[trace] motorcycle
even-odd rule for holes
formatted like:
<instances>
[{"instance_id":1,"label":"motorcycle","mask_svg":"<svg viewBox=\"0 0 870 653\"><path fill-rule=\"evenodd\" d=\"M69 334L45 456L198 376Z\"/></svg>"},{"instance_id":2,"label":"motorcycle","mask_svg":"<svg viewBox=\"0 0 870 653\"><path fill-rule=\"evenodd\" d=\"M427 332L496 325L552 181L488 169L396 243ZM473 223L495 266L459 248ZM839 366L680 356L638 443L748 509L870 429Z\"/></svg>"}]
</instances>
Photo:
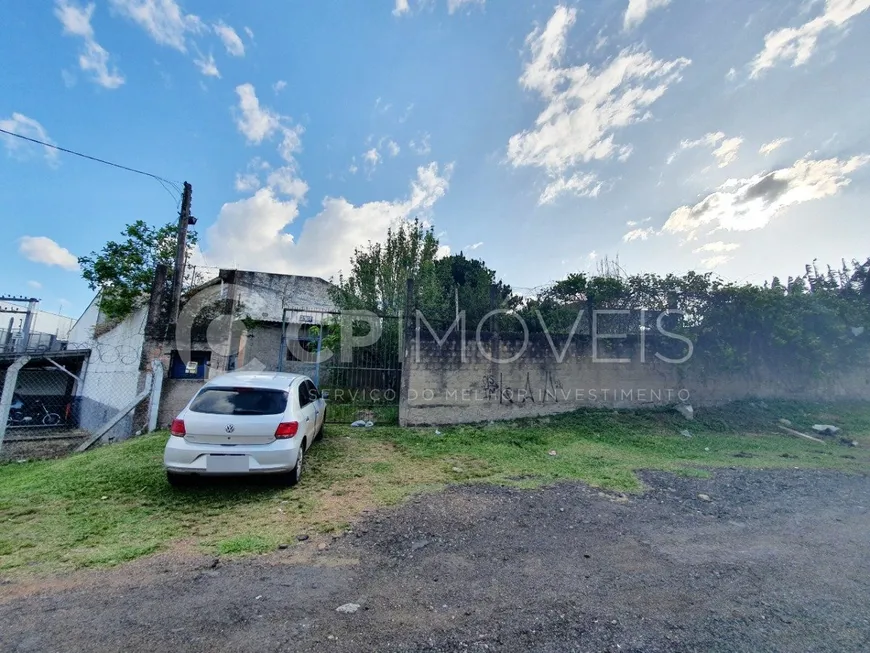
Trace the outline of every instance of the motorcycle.
<instances>
[{"instance_id":1,"label":"motorcycle","mask_svg":"<svg viewBox=\"0 0 870 653\"><path fill-rule=\"evenodd\" d=\"M7 424L10 426L32 426L40 424L46 426L53 426L59 424L62 420L60 415L50 411L40 399L35 402L39 409L35 415L27 413L26 405L21 396L15 394L10 407L9 416Z\"/></svg>"}]
</instances>

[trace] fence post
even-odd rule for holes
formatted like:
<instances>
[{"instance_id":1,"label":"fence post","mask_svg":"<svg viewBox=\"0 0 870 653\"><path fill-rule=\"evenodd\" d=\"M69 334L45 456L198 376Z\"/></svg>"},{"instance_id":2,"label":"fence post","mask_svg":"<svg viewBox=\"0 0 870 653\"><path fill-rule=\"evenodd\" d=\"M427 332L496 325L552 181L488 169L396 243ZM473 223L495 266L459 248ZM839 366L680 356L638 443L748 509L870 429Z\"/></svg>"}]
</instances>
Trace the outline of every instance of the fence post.
<instances>
[{"instance_id":1,"label":"fence post","mask_svg":"<svg viewBox=\"0 0 870 653\"><path fill-rule=\"evenodd\" d=\"M6 433L10 409L17 384L18 373L30 360L30 356L22 356L15 361L7 370L5 377L2 395L0 398L0 451L2 451L3 443Z\"/></svg>"},{"instance_id":2,"label":"fence post","mask_svg":"<svg viewBox=\"0 0 870 653\"><path fill-rule=\"evenodd\" d=\"M153 360L151 363L153 374L153 380L149 402L148 425L147 432L150 433L158 429L158 419L164 375L164 367L161 360Z\"/></svg>"},{"instance_id":3,"label":"fence post","mask_svg":"<svg viewBox=\"0 0 870 653\"><path fill-rule=\"evenodd\" d=\"M413 335L413 330L416 319L415 284L413 279L409 278L407 282L404 315L400 317L398 326L399 338L401 373L399 397L399 426L406 426L408 422L411 367L410 343L414 342Z\"/></svg>"},{"instance_id":4,"label":"fence post","mask_svg":"<svg viewBox=\"0 0 870 653\"><path fill-rule=\"evenodd\" d=\"M323 333L324 325L322 315L321 317L321 324L318 330L318 335L316 357L315 377L314 382L316 388L320 389L320 371L322 347Z\"/></svg>"}]
</instances>

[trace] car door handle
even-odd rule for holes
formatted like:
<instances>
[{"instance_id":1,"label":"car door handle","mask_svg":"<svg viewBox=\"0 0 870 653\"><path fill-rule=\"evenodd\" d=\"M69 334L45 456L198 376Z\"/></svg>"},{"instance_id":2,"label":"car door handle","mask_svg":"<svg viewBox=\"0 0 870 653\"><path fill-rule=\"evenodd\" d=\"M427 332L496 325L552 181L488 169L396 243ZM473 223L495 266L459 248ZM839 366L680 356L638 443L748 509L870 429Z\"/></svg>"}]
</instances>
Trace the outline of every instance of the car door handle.
<instances>
[{"instance_id":1,"label":"car door handle","mask_svg":"<svg viewBox=\"0 0 870 653\"><path fill-rule=\"evenodd\" d=\"M308 422L310 422L310 418L306 417L305 421Z\"/></svg>"}]
</instances>

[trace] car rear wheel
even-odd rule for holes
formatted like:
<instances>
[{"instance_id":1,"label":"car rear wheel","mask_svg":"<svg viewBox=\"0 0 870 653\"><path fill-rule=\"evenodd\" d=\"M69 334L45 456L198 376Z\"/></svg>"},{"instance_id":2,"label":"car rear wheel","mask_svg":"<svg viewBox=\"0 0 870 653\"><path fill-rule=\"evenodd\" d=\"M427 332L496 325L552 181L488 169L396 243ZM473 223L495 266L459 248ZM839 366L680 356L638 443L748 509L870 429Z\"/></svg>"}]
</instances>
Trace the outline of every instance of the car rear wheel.
<instances>
[{"instance_id":1,"label":"car rear wheel","mask_svg":"<svg viewBox=\"0 0 870 653\"><path fill-rule=\"evenodd\" d=\"M303 462L303 457L306 444L303 439L298 452L297 461L292 471L282 474L281 479L282 484L292 487L297 485L301 481Z\"/></svg>"}]
</instances>

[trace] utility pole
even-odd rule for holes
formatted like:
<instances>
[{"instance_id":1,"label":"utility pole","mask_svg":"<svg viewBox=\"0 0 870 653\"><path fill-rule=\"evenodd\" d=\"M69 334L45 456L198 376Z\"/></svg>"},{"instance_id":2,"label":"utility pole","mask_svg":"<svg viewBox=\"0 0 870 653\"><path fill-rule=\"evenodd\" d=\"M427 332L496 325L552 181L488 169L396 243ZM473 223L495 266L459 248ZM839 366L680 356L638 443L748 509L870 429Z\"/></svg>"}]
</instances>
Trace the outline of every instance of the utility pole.
<instances>
[{"instance_id":1,"label":"utility pole","mask_svg":"<svg viewBox=\"0 0 870 653\"><path fill-rule=\"evenodd\" d=\"M180 306L180 299L183 283L183 279L186 255L188 226L196 224L196 218L191 216L192 186L184 181L184 186L178 225L177 248L172 285L171 304L169 318L170 323L176 323Z\"/></svg>"}]
</instances>

